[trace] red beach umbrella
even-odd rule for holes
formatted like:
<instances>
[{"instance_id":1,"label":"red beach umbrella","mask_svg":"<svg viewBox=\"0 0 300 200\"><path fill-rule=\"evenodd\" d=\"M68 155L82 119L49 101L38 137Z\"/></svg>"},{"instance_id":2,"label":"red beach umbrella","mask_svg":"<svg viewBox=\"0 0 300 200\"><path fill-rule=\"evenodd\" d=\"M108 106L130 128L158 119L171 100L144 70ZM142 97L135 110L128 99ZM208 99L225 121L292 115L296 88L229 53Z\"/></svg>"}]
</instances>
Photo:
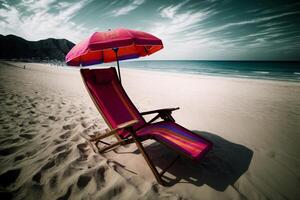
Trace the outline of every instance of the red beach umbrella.
<instances>
[{"instance_id":1,"label":"red beach umbrella","mask_svg":"<svg viewBox=\"0 0 300 200\"><path fill-rule=\"evenodd\" d=\"M154 53L158 51L163 48L163 44L160 39L150 34L145 32L127 29L118 29L109 31L101 32L95 32L89 37L85 40L74 46L68 53L65 58L67 65L74 66L86 66L96 64L106 63L110 62L117 61L118 70L120 82L121 80L119 65L119 60L123 60L136 58L146 56Z\"/></svg>"}]
</instances>

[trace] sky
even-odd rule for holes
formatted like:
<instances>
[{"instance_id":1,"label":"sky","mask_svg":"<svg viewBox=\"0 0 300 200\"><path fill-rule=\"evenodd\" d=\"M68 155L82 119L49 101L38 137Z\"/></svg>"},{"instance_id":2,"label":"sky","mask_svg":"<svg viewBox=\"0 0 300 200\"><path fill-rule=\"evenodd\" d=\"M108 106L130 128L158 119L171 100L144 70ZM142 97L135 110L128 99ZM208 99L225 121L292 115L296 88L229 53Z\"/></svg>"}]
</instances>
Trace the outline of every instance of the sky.
<instances>
[{"instance_id":1,"label":"sky","mask_svg":"<svg viewBox=\"0 0 300 200\"><path fill-rule=\"evenodd\" d=\"M126 28L148 32L162 39L165 48L145 59L166 60L295 60L300 60L300 1L276 0L223 0L188 0L184 1L174 0L66 0L0 0L0 34L4 35L13 34L34 41L49 38L65 38L77 44L96 31L105 31L109 29Z\"/></svg>"}]
</instances>

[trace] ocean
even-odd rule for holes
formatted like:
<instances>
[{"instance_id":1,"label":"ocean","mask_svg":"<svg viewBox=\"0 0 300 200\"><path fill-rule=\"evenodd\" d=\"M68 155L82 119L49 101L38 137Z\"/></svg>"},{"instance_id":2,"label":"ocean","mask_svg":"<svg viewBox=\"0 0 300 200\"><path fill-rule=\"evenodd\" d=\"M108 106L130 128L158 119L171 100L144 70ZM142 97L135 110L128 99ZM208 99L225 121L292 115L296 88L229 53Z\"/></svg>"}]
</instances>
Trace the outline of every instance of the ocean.
<instances>
[{"instance_id":1,"label":"ocean","mask_svg":"<svg viewBox=\"0 0 300 200\"><path fill-rule=\"evenodd\" d=\"M255 79L274 80L287 81L300 82L300 62L271 61L183 61L185 60L177 61L159 61L138 60L134 61L121 61L120 64L121 68L130 68L148 70L189 74L204 75L214 76L233 77Z\"/></svg>"}]
</instances>

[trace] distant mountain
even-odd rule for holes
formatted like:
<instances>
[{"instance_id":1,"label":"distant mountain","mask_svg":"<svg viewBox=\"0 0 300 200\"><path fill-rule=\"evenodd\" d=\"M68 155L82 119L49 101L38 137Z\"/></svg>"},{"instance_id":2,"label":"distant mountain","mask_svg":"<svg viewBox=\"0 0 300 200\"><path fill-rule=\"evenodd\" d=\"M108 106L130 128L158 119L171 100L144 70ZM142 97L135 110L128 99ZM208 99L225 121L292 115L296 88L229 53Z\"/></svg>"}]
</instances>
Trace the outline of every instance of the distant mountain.
<instances>
[{"instance_id":1,"label":"distant mountain","mask_svg":"<svg viewBox=\"0 0 300 200\"><path fill-rule=\"evenodd\" d=\"M51 60L60 61L64 61L66 55L75 44L65 39L55 39L51 38L43 40L35 41L28 41L20 37L14 35L10 35L4 36L0 34L0 59L12 59L26 61L47 61Z\"/></svg>"}]
</instances>

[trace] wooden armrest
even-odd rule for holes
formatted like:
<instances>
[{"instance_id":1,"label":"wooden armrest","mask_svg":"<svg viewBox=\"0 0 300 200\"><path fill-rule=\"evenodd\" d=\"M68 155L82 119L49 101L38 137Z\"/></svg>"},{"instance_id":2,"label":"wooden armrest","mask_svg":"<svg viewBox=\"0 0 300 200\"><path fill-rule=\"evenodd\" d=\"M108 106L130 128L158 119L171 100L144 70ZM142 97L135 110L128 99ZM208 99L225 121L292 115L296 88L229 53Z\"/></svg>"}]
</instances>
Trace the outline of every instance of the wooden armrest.
<instances>
[{"instance_id":1,"label":"wooden armrest","mask_svg":"<svg viewBox=\"0 0 300 200\"><path fill-rule=\"evenodd\" d=\"M125 122L121 124L118 125L117 128L113 129L106 133L94 138L93 138L88 141L95 141L100 140L109 136L113 135L117 133L117 130L124 129L132 126L138 123L138 120L130 120L132 121Z\"/></svg>"},{"instance_id":2,"label":"wooden armrest","mask_svg":"<svg viewBox=\"0 0 300 200\"><path fill-rule=\"evenodd\" d=\"M125 122L121 124L118 125L116 129L117 130L127 128L134 125L138 123L138 120L130 120L132 121Z\"/></svg>"},{"instance_id":3,"label":"wooden armrest","mask_svg":"<svg viewBox=\"0 0 300 200\"><path fill-rule=\"evenodd\" d=\"M154 110L150 111L143 112L139 113L142 115L146 115L156 113L164 113L169 112L169 113L175 110L177 110L180 108L178 107L174 108L167 108Z\"/></svg>"}]
</instances>

